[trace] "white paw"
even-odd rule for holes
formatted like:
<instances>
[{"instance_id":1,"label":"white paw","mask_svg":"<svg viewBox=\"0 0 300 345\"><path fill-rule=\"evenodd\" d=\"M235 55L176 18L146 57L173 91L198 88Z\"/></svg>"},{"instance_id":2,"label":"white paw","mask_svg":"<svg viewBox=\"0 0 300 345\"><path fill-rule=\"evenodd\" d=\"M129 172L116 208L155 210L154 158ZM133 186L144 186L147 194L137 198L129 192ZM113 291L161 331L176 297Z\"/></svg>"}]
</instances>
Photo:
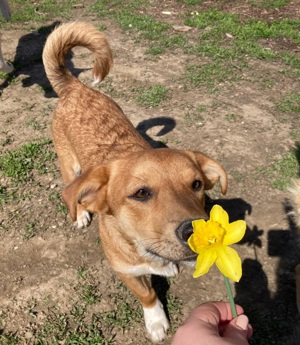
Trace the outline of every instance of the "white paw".
<instances>
[{"instance_id":1,"label":"white paw","mask_svg":"<svg viewBox=\"0 0 300 345\"><path fill-rule=\"evenodd\" d=\"M161 303L158 299L156 303L152 308L143 308L144 312L144 316L146 328L151 338L151 340L155 343L157 343L161 341L166 337L167 331L169 328L169 322L166 316Z\"/></svg>"},{"instance_id":2,"label":"white paw","mask_svg":"<svg viewBox=\"0 0 300 345\"><path fill-rule=\"evenodd\" d=\"M177 264L173 263L174 262L169 262L168 265L167 264L164 268L164 272L163 275L167 277L171 277L176 276L179 272Z\"/></svg>"},{"instance_id":3,"label":"white paw","mask_svg":"<svg viewBox=\"0 0 300 345\"><path fill-rule=\"evenodd\" d=\"M78 229L80 229L88 226L91 221L91 217L89 212L87 211L83 211L79 216L78 214L77 221L75 223L75 227L76 225Z\"/></svg>"}]
</instances>

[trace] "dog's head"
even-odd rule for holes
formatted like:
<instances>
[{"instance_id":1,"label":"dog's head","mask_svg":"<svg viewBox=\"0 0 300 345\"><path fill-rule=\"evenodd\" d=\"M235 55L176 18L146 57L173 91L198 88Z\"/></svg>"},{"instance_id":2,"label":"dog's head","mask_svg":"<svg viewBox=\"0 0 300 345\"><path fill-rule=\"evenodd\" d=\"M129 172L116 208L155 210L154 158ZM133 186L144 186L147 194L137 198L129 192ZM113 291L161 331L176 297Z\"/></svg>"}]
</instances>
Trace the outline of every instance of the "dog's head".
<instances>
[{"instance_id":1,"label":"dog's head","mask_svg":"<svg viewBox=\"0 0 300 345\"><path fill-rule=\"evenodd\" d=\"M71 218L75 221L77 217L76 211L78 202L86 210L92 213L106 214L114 217L122 234L133 242L141 255L148 255L156 256L173 261L183 261L195 259L195 254L188 248L187 241L192 232L192 219L207 218L204 207L205 197L205 191L210 189L220 180L221 192L225 195L227 188L227 176L222 166L212 159L199 152L184 151L168 149L150 149L129 154L125 157L114 161L109 164L92 168L75 179L63 192L63 198L70 211Z\"/></svg>"}]
</instances>

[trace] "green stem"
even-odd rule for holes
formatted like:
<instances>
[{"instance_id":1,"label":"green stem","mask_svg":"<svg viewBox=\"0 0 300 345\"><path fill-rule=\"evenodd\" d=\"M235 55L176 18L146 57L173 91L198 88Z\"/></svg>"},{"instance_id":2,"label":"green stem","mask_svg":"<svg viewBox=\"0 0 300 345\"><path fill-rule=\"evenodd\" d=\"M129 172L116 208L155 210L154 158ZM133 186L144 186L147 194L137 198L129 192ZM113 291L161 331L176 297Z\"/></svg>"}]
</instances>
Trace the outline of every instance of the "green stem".
<instances>
[{"instance_id":1,"label":"green stem","mask_svg":"<svg viewBox=\"0 0 300 345\"><path fill-rule=\"evenodd\" d=\"M231 289L230 284L228 277L224 276L225 285L226 285L227 292L229 299L232 314L232 318L236 318L237 316L236 308L233 297Z\"/></svg>"}]
</instances>

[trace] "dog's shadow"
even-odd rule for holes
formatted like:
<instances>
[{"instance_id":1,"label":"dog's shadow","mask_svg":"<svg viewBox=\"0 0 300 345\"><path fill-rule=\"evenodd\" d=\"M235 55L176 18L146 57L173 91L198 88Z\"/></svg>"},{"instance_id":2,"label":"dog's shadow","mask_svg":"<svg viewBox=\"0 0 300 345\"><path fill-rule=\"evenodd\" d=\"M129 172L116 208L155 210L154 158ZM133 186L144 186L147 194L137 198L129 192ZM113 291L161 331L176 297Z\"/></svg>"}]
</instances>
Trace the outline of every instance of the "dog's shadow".
<instances>
[{"instance_id":1,"label":"dog's shadow","mask_svg":"<svg viewBox=\"0 0 300 345\"><path fill-rule=\"evenodd\" d=\"M174 129L176 125L176 121L173 118L169 117L155 117L157 118L153 118L145 120L141 122L137 125L136 129L145 140L154 148L158 148L167 147L166 143L162 141L157 141L155 140L147 134L147 131L152 128L157 127L161 127L161 128L156 135L158 137L162 136L170 132Z\"/></svg>"},{"instance_id":2,"label":"dog's shadow","mask_svg":"<svg viewBox=\"0 0 300 345\"><path fill-rule=\"evenodd\" d=\"M47 26L42 26L38 29L20 37L16 50L16 53L13 61L11 61L14 67L14 71L7 75L6 79L0 84L0 88L2 89L8 86L15 79L22 75L22 84L23 88L30 87L35 84L39 85L44 92L44 96L47 98L57 97L51 86L46 76L42 60L43 49L48 36L61 22L56 21ZM75 68L71 61L72 53L68 57L68 68L72 69L72 74L78 77L79 74L86 69L81 69Z\"/></svg>"}]
</instances>

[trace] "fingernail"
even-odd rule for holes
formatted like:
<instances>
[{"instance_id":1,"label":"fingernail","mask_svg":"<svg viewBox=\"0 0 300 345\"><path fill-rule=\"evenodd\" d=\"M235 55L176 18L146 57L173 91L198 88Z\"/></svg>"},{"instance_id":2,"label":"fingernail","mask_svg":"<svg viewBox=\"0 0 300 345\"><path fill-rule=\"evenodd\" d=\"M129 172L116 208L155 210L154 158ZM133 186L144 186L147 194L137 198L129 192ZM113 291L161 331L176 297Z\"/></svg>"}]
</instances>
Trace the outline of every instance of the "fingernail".
<instances>
[{"instance_id":1,"label":"fingernail","mask_svg":"<svg viewBox=\"0 0 300 345\"><path fill-rule=\"evenodd\" d=\"M239 315L236 320L236 325L242 329L246 331L248 327L249 321L247 316L245 315Z\"/></svg>"}]
</instances>

